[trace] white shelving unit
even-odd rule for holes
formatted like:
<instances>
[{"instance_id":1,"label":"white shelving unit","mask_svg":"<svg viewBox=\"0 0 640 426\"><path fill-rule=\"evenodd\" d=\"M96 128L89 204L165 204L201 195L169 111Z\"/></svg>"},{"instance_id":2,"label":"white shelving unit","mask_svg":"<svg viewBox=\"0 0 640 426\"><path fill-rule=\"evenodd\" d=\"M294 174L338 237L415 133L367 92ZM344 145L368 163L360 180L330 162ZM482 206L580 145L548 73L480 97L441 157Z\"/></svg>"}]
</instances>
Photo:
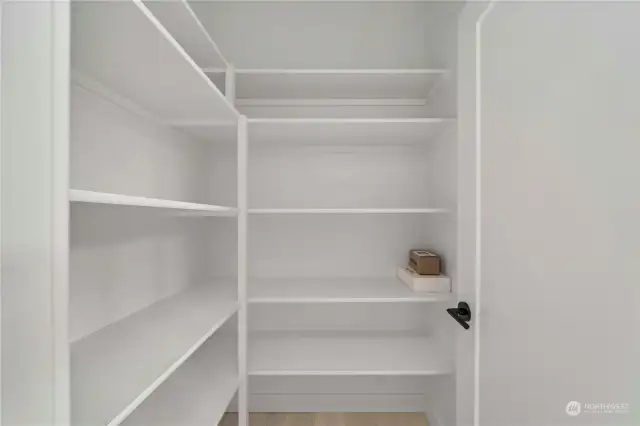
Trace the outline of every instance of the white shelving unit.
<instances>
[{"instance_id":1,"label":"white shelving unit","mask_svg":"<svg viewBox=\"0 0 640 426\"><path fill-rule=\"evenodd\" d=\"M243 279L232 277L245 266L238 263L233 272L221 277L211 262L238 254L237 241L210 248L208 234L217 227L233 234L246 226L246 206L236 200L244 187L236 182L238 174L247 172L240 154L229 155L225 172L210 164L222 155L220 146L180 131L180 123L205 121L222 124L230 146L246 146L246 139L238 140L238 124L242 117L233 105L202 71L201 66L230 66L187 2L146 2L130 0L119 2L75 2L71 3L70 137L70 187L65 201L70 202L69 293L69 372L69 400L63 402L70 415L59 424L83 425L188 424L218 424L235 394L245 386L244 351L240 353L245 302ZM214 216L210 221L185 220L193 216ZM90 205L119 208L86 208Z\"/></svg>"},{"instance_id":2,"label":"white shelving unit","mask_svg":"<svg viewBox=\"0 0 640 426\"><path fill-rule=\"evenodd\" d=\"M63 102L51 102L45 95L37 106L53 104L57 152L53 170L43 170L56 186L55 240L41 244L54 249L53 297L43 322L54 322L53 346L55 386L53 423L63 425L217 425L228 410L238 410L238 426L247 426L251 409L297 411L295 394L307 399L304 409L337 411L336 397L346 385L361 411L422 411L423 387L455 382L452 342L441 322L456 294L413 293L395 278L396 265L405 261L410 248L427 246L440 252L455 266L455 196L443 182L455 182L449 170L455 165L455 111L437 109L455 77L446 61L425 56L417 61L402 39L425 39L422 22L413 23L415 2L391 2L373 7L360 2L316 2L328 14L313 14L329 29L338 24L353 47L382 36L377 25L401 17L393 40L380 39L368 61L349 51L336 55L342 45L302 30L300 45L256 51L255 63L242 56L256 28L238 37L228 24L240 13L243 24L255 15L239 2L207 2L126 0L115 2L55 2L55 59L64 55L51 79L57 99L64 92ZM313 3L282 2L275 12L251 25L257 28L269 21L272 29L286 28L287 16ZM300 59L299 66L280 55L290 47ZM369 398L371 381L385 375L374 398Z\"/></svg>"},{"instance_id":3,"label":"white shelving unit","mask_svg":"<svg viewBox=\"0 0 640 426\"><path fill-rule=\"evenodd\" d=\"M188 212L205 216L237 216L238 212L236 208L185 202L179 201L142 197L81 190L69 190L69 202L114 205L140 207L175 210Z\"/></svg>"},{"instance_id":4,"label":"white shelving unit","mask_svg":"<svg viewBox=\"0 0 640 426\"><path fill-rule=\"evenodd\" d=\"M637 312L638 266L637 186L639 61L637 55L640 8L630 2L604 6L550 2L559 12L527 3L407 0L47 0L0 2L0 359L0 423L4 426L248 426L251 410L263 421L309 418L314 412L340 413L347 423L407 426L425 415L430 426L559 425L586 406L567 400L616 402L616 417L579 415L586 424L638 424L638 378ZM414 292L397 279L412 249L428 249L441 256L442 294ZM529 253L540 253L541 268L530 274ZM546 203L551 207L543 215L529 207ZM584 290L601 287L607 277L607 293ZM595 360L607 361L607 368L591 368ZM573 305L588 311L577 320ZM534 351L558 353L551 359Z\"/></svg>"},{"instance_id":5,"label":"white shelving unit","mask_svg":"<svg viewBox=\"0 0 640 426\"><path fill-rule=\"evenodd\" d=\"M447 88L456 77L441 67L353 68L248 68L237 66L232 76L235 104L248 118L248 211L250 223L247 295L249 306L247 369L250 380L247 405L262 410L345 410L345 403L337 395L348 389L345 401L359 401L353 409L375 411L424 410L415 394L415 380L422 380L424 389L437 389L455 379L453 345L447 334L445 308L454 303L455 294L415 293L395 278L395 266L404 261L410 248L426 246L441 252L453 262L455 244L446 233L457 209L446 192L450 190L433 179L455 165L454 154L447 145L454 144L455 115L438 107L450 93ZM230 140L216 123L193 122L184 128L204 139ZM210 66L204 70L218 87L229 86L228 70ZM378 386L375 398L365 383L374 376L392 377L393 387ZM198 4L205 25L225 25ZM259 390L252 390L251 381L259 379Z\"/></svg>"},{"instance_id":6,"label":"white shelving unit","mask_svg":"<svg viewBox=\"0 0 640 426\"><path fill-rule=\"evenodd\" d=\"M238 305L234 291L223 291L231 286L222 284L223 292L212 286L200 286L156 303L149 307L104 328L71 344L71 361L72 419L75 424L119 424L175 371L217 330L237 311Z\"/></svg>"},{"instance_id":7,"label":"white shelving unit","mask_svg":"<svg viewBox=\"0 0 640 426\"><path fill-rule=\"evenodd\" d=\"M450 302L453 298L451 293L415 293L394 278L383 279L379 278L357 278L353 279L343 278L250 278L249 284L248 302L254 304L312 303L413 303Z\"/></svg>"},{"instance_id":8,"label":"white shelving unit","mask_svg":"<svg viewBox=\"0 0 640 426\"><path fill-rule=\"evenodd\" d=\"M338 332L332 331L280 332L274 331L253 334L250 338L249 374L253 376L422 376L449 374L452 370L452 361L443 351L439 342L428 337L394 332Z\"/></svg>"}]
</instances>

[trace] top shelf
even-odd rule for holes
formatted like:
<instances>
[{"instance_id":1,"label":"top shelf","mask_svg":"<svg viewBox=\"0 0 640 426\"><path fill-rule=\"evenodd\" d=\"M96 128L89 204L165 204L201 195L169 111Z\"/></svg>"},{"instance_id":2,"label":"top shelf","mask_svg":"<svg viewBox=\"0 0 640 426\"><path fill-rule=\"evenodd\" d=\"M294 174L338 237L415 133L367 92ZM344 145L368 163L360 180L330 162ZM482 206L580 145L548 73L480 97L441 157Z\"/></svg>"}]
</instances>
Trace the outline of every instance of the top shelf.
<instances>
[{"instance_id":1,"label":"top shelf","mask_svg":"<svg viewBox=\"0 0 640 426\"><path fill-rule=\"evenodd\" d=\"M235 108L222 94L169 33L140 0L131 0L118 2L72 2L72 65L76 73L89 77L147 110L159 119L167 121L224 121L235 122L239 115ZM187 13L183 10L180 15Z\"/></svg>"},{"instance_id":2,"label":"top shelf","mask_svg":"<svg viewBox=\"0 0 640 426\"><path fill-rule=\"evenodd\" d=\"M443 69L236 69L236 97L242 105L243 99L250 99L255 102L261 100L293 100L326 99L357 100L370 99L403 100L416 103L424 103L430 92L440 78L446 75L447 71ZM204 70L219 86L224 78L224 69L208 68Z\"/></svg>"},{"instance_id":3,"label":"top shelf","mask_svg":"<svg viewBox=\"0 0 640 426\"><path fill-rule=\"evenodd\" d=\"M151 0L144 0L145 5L177 41L189 54L198 66L205 68L210 67L227 68L229 64L216 44L191 8L186 0L163 1Z\"/></svg>"}]
</instances>

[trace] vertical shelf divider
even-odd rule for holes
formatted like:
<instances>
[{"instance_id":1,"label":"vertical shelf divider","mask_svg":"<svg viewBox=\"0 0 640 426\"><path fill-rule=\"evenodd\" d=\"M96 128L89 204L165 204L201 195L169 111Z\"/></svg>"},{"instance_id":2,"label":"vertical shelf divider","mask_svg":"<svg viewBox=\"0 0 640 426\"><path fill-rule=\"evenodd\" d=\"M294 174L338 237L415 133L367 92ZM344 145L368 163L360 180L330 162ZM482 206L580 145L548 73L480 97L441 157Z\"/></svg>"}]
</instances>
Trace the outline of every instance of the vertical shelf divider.
<instances>
[{"instance_id":1,"label":"vertical shelf divider","mask_svg":"<svg viewBox=\"0 0 640 426\"><path fill-rule=\"evenodd\" d=\"M233 64L228 64L230 65L226 68L225 75L225 96L229 102L233 105L235 105L235 96L236 76L236 72L235 68Z\"/></svg>"},{"instance_id":2,"label":"vertical shelf divider","mask_svg":"<svg viewBox=\"0 0 640 426\"><path fill-rule=\"evenodd\" d=\"M238 254L237 258L238 274L238 300L239 304L238 319L238 364L239 378L238 401L238 426L248 426L248 389L247 356L248 327L247 320L247 222L248 218L247 197L248 133L248 119L243 115L238 119L237 138L237 198L238 216L237 220L238 228Z\"/></svg>"}]
</instances>

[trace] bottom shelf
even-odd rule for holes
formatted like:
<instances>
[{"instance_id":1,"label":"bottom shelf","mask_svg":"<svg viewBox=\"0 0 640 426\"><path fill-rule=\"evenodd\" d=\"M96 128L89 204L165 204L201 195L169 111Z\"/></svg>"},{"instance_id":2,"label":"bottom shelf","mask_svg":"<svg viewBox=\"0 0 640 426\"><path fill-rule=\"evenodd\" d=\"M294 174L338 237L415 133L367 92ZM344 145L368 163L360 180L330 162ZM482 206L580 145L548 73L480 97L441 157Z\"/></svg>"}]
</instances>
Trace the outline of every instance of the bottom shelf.
<instances>
[{"instance_id":1,"label":"bottom shelf","mask_svg":"<svg viewBox=\"0 0 640 426\"><path fill-rule=\"evenodd\" d=\"M328 412L306 413L285 413L271 412L269 413L249 413L249 420L250 426L282 426L315 425L354 426L368 425L391 426L428 426L427 416L423 413L415 412L380 413L362 412L332 413ZM237 413L227 413L221 422L218 426L238 426L238 417Z\"/></svg>"},{"instance_id":2,"label":"bottom shelf","mask_svg":"<svg viewBox=\"0 0 640 426\"><path fill-rule=\"evenodd\" d=\"M164 425L168 426L183 425L195 426L204 425L217 425L221 420L238 389L239 379L237 364L237 340L223 332L219 335L215 335L206 343L135 411L121 425L133 426Z\"/></svg>"},{"instance_id":3,"label":"bottom shelf","mask_svg":"<svg viewBox=\"0 0 640 426\"><path fill-rule=\"evenodd\" d=\"M453 353L449 351L449 347L439 340L429 336L404 332L308 331L270 331L252 333L249 338L249 354L248 367L250 375L280 376L287 375L314 376L320 375L337 376L360 375L439 375L453 373Z\"/></svg>"},{"instance_id":4,"label":"bottom shelf","mask_svg":"<svg viewBox=\"0 0 640 426\"><path fill-rule=\"evenodd\" d=\"M219 282L189 287L182 292L158 302L71 344L71 377L72 423L77 425L118 424L139 406L145 399L168 379L177 369L191 358L196 351L234 315L238 307L235 290L231 283Z\"/></svg>"}]
</instances>

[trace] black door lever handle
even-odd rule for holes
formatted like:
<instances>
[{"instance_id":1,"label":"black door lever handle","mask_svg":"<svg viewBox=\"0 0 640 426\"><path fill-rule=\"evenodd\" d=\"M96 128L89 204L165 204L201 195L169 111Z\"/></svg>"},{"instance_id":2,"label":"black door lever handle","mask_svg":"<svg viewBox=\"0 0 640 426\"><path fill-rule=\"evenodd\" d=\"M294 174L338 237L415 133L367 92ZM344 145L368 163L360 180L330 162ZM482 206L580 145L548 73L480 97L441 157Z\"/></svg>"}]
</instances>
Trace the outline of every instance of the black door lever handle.
<instances>
[{"instance_id":1,"label":"black door lever handle","mask_svg":"<svg viewBox=\"0 0 640 426\"><path fill-rule=\"evenodd\" d=\"M471 311L469 305L465 302L459 302L457 308L450 308L446 309L449 314L465 329L469 329L470 327L468 323L471 319Z\"/></svg>"}]
</instances>

